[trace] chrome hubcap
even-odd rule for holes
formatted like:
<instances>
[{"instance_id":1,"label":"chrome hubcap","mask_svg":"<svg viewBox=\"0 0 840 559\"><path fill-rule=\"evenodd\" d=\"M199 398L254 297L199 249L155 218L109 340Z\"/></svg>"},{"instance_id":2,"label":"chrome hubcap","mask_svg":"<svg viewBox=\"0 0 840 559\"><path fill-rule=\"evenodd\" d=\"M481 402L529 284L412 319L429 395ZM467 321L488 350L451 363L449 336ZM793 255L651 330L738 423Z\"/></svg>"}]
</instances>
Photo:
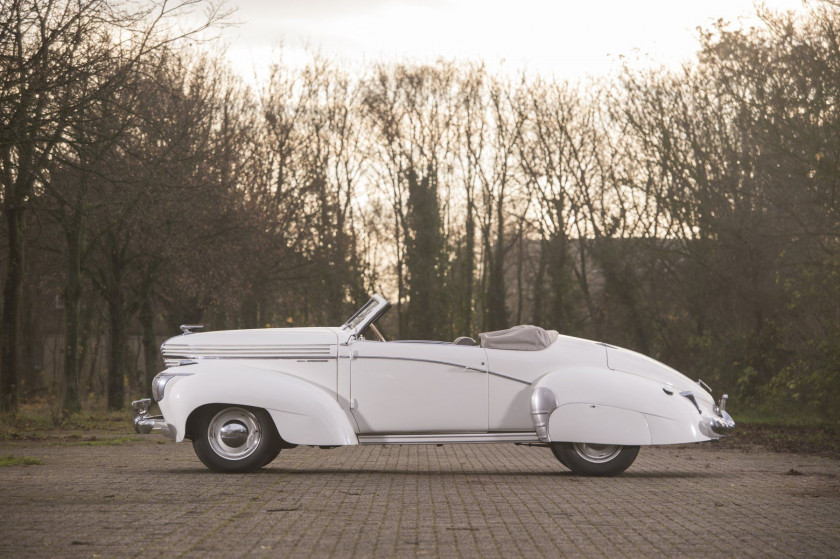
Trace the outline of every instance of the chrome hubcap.
<instances>
[{"instance_id":1,"label":"chrome hubcap","mask_svg":"<svg viewBox=\"0 0 840 559\"><path fill-rule=\"evenodd\" d=\"M208 427L208 438L211 447L220 457L230 460L241 460L252 454L260 444L261 438L261 432L257 418L247 409L236 407L222 409L212 419Z\"/></svg>"},{"instance_id":2,"label":"chrome hubcap","mask_svg":"<svg viewBox=\"0 0 840 559\"><path fill-rule=\"evenodd\" d=\"M622 447L618 445L608 445L585 443L574 443L573 446L577 454L586 461L594 463L602 463L607 462L615 458L620 452Z\"/></svg>"},{"instance_id":3,"label":"chrome hubcap","mask_svg":"<svg viewBox=\"0 0 840 559\"><path fill-rule=\"evenodd\" d=\"M225 444L232 448L236 448L240 447L247 442L249 432L246 426L237 420L231 422L224 425L220 431L220 438Z\"/></svg>"}]
</instances>

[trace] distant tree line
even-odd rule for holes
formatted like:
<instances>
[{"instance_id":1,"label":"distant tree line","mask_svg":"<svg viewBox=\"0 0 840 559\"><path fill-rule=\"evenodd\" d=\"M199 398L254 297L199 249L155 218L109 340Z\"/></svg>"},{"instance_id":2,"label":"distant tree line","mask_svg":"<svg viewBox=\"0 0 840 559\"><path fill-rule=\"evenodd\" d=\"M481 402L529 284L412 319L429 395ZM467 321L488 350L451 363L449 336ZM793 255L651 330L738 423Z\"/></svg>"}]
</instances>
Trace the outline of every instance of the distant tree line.
<instances>
[{"instance_id":1,"label":"distant tree line","mask_svg":"<svg viewBox=\"0 0 840 559\"><path fill-rule=\"evenodd\" d=\"M196 2L150 4L148 9L110 0L0 0L0 142L2 313L0 380L3 410L15 411L19 400L45 390L69 414L90 398L104 397L112 410L147 392L150 379L161 367L157 344L184 322L205 322L211 329L339 323L373 291L383 291L395 305L385 331L393 338L447 339L527 322L636 349L706 381L755 409L782 414L806 404L817 417L836 422L840 392L840 9L834 2L816 3L803 17L762 12L762 26L745 30L719 24L701 33L697 59L678 70L625 68L609 78L572 83L525 74L515 79L488 71L481 63L375 64L352 71L316 55L303 69L276 63L267 82L249 89L194 38L225 17L217 8ZM39 379L46 337L61 339L61 381L46 387ZM177 29L178 13L201 11L204 19L192 29ZM127 364L128 338L141 340L142 367ZM102 372L92 371L99 339L108 341Z\"/></svg>"}]
</instances>

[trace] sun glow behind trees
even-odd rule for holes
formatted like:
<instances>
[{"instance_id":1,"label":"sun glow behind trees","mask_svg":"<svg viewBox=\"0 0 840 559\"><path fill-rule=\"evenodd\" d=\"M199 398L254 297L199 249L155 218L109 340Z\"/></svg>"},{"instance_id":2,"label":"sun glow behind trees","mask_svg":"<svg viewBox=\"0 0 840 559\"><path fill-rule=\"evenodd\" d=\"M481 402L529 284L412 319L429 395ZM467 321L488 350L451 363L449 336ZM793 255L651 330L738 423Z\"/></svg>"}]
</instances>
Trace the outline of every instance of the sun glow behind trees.
<instances>
[{"instance_id":1,"label":"sun glow behind trees","mask_svg":"<svg viewBox=\"0 0 840 559\"><path fill-rule=\"evenodd\" d=\"M222 38L229 44L228 55L236 72L252 85L264 84L282 42L286 65L305 66L314 52L337 61L344 67L379 63L433 63L438 59L483 62L492 72L515 76L523 70L562 80L605 76L627 62L638 63L640 67L663 65L674 70L694 57L697 45L698 27L707 27L720 19L748 28L760 24L752 0L711 0L703 2L675 2L667 0L576 2L548 0L463 0L451 1L397 0L308 0L304 2L265 0L231 0L227 5L237 10L232 19L241 23L223 31ZM773 11L806 10L802 0L768 0L762 4Z\"/></svg>"}]
</instances>

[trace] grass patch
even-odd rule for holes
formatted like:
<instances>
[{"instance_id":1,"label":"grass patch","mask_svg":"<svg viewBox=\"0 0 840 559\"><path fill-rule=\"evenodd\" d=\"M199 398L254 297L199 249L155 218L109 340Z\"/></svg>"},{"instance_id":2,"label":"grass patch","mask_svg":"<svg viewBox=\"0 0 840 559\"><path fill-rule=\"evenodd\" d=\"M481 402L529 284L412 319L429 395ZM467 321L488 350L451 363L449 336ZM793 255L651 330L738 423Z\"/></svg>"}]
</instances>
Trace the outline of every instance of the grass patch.
<instances>
[{"instance_id":1,"label":"grass patch","mask_svg":"<svg viewBox=\"0 0 840 559\"><path fill-rule=\"evenodd\" d=\"M37 465L42 465L43 463L39 460L35 458L15 456L13 455L6 455L4 456L0 456L0 467L22 466Z\"/></svg>"},{"instance_id":2,"label":"grass patch","mask_svg":"<svg viewBox=\"0 0 840 559\"><path fill-rule=\"evenodd\" d=\"M821 426L794 425L769 422L753 422L739 418L736 421L736 428L732 435L723 439L720 444L730 447L739 448L754 446L761 446L773 451L782 452L813 454L840 459L840 430L833 427Z\"/></svg>"},{"instance_id":3,"label":"grass patch","mask_svg":"<svg viewBox=\"0 0 840 559\"><path fill-rule=\"evenodd\" d=\"M130 437L123 437L100 439L93 437L89 440L82 441L78 443L74 443L83 446L116 446L142 440L135 437Z\"/></svg>"},{"instance_id":4,"label":"grass patch","mask_svg":"<svg viewBox=\"0 0 840 559\"><path fill-rule=\"evenodd\" d=\"M733 417L737 423L757 425L795 427L840 430L840 423L822 418L801 409L796 408L782 411L750 408L742 409L737 409L733 406L733 410L727 410L734 414Z\"/></svg>"},{"instance_id":5,"label":"grass patch","mask_svg":"<svg viewBox=\"0 0 840 559\"><path fill-rule=\"evenodd\" d=\"M91 407L80 412L64 416L56 412L55 403L47 400L22 403L17 413L0 415L0 440L25 440L36 441L57 438L83 438L91 432L112 432L116 434L125 434L132 431L132 411L127 406L124 410L104 411L104 403L89 404Z\"/></svg>"}]
</instances>

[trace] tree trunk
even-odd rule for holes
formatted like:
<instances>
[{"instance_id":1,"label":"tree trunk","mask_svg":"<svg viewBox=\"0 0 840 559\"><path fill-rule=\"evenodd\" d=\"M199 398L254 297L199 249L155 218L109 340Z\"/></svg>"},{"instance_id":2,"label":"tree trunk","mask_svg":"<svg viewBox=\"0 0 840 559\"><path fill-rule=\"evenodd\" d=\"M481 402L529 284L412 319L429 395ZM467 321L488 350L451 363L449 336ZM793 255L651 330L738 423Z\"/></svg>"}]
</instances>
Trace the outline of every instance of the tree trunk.
<instances>
[{"instance_id":1,"label":"tree trunk","mask_svg":"<svg viewBox=\"0 0 840 559\"><path fill-rule=\"evenodd\" d=\"M547 266L547 261L548 243L544 237L540 241L540 252L538 262L538 267L534 278L533 287L533 324L540 326L544 324L545 316L543 311L545 296L545 278Z\"/></svg>"},{"instance_id":2,"label":"tree trunk","mask_svg":"<svg viewBox=\"0 0 840 559\"><path fill-rule=\"evenodd\" d=\"M402 243L402 229L401 231L399 216L395 209L395 235L397 254L397 269L396 269L398 288L397 303L396 307L397 315L398 338L403 338L406 332L405 317L403 302L405 295L405 288L403 264L404 251L401 251Z\"/></svg>"},{"instance_id":3,"label":"tree trunk","mask_svg":"<svg viewBox=\"0 0 840 559\"><path fill-rule=\"evenodd\" d=\"M252 290L246 294L241 307L241 314L240 312L242 328L258 328L258 310L255 292L255 288L252 288Z\"/></svg>"},{"instance_id":4,"label":"tree trunk","mask_svg":"<svg viewBox=\"0 0 840 559\"><path fill-rule=\"evenodd\" d=\"M625 316L623 327L629 336L628 341L629 348L644 354L650 354L650 342L646 329L647 321L643 303L639 299L637 284L638 280L629 265L622 265L618 260L612 249L601 250L600 257L600 262L604 280L604 293L611 298L615 304L619 305Z\"/></svg>"},{"instance_id":5,"label":"tree trunk","mask_svg":"<svg viewBox=\"0 0 840 559\"><path fill-rule=\"evenodd\" d=\"M467 203L466 232L464 263L464 296L462 300L462 309L464 321L464 332L457 335L472 335L473 286L475 269L475 238L474 205L470 196Z\"/></svg>"},{"instance_id":6,"label":"tree trunk","mask_svg":"<svg viewBox=\"0 0 840 559\"><path fill-rule=\"evenodd\" d=\"M569 256L566 236L562 232L552 236L550 241L549 264L549 280L551 287L551 327L560 331L571 332L570 315L568 300L568 293L570 286L568 270L568 265Z\"/></svg>"},{"instance_id":7,"label":"tree trunk","mask_svg":"<svg viewBox=\"0 0 840 559\"><path fill-rule=\"evenodd\" d=\"M0 350L0 411L16 412L18 405L18 387L20 363L19 359L22 288L25 253L24 249L25 217L23 208L10 201L4 206L8 228L9 260L3 296L2 333L2 346Z\"/></svg>"},{"instance_id":8,"label":"tree trunk","mask_svg":"<svg viewBox=\"0 0 840 559\"><path fill-rule=\"evenodd\" d=\"M508 325L504 271L504 261L505 257L504 234L503 191L497 203L496 214L496 235L492 261L490 269L487 299L487 329L492 330L507 329Z\"/></svg>"},{"instance_id":9,"label":"tree trunk","mask_svg":"<svg viewBox=\"0 0 840 559\"><path fill-rule=\"evenodd\" d=\"M516 270L517 294L516 324L522 324L522 320L524 300L523 271L524 258L523 225L521 220L519 225L517 245L518 245L517 265Z\"/></svg>"},{"instance_id":10,"label":"tree trunk","mask_svg":"<svg viewBox=\"0 0 840 559\"><path fill-rule=\"evenodd\" d=\"M66 272L67 274L65 288L63 293L64 313L64 366L65 388L63 402L63 411L66 415L81 410L80 371L80 347L79 340L81 296L81 225L77 218L66 232L67 248Z\"/></svg>"},{"instance_id":11,"label":"tree trunk","mask_svg":"<svg viewBox=\"0 0 840 559\"><path fill-rule=\"evenodd\" d=\"M107 405L109 410L118 410L124 408L125 390L124 373L127 338L126 333L126 325L127 321L123 288L123 264L117 255L112 253L109 264L110 265L109 284L107 288L107 297L109 317L109 347L107 393Z\"/></svg>"},{"instance_id":12,"label":"tree trunk","mask_svg":"<svg viewBox=\"0 0 840 559\"><path fill-rule=\"evenodd\" d=\"M578 281L593 329L594 339L599 340L603 338L603 316L594 302L590 288L589 279L589 268L587 262L589 257L586 245L587 240L583 238L578 239L580 266L580 271L578 275Z\"/></svg>"},{"instance_id":13,"label":"tree trunk","mask_svg":"<svg viewBox=\"0 0 840 559\"><path fill-rule=\"evenodd\" d=\"M40 373L43 368L43 355L44 341L39 321L40 315L37 309L41 294L40 285L29 282L24 282L22 289L21 318L20 332L21 346L18 385L18 398L23 399L31 395L35 395L47 388Z\"/></svg>"},{"instance_id":14,"label":"tree trunk","mask_svg":"<svg viewBox=\"0 0 840 559\"><path fill-rule=\"evenodd\" d=\"M147 394L150 390L152 379L157 373L159 367L154 324L154 313L152 297L152 272L150 271L144 279L141 291L141 305L139 313L139 318L142 334L142 341L144 360L144 375L141 381L141 394Z\"/></svg>"}]
</instances>

